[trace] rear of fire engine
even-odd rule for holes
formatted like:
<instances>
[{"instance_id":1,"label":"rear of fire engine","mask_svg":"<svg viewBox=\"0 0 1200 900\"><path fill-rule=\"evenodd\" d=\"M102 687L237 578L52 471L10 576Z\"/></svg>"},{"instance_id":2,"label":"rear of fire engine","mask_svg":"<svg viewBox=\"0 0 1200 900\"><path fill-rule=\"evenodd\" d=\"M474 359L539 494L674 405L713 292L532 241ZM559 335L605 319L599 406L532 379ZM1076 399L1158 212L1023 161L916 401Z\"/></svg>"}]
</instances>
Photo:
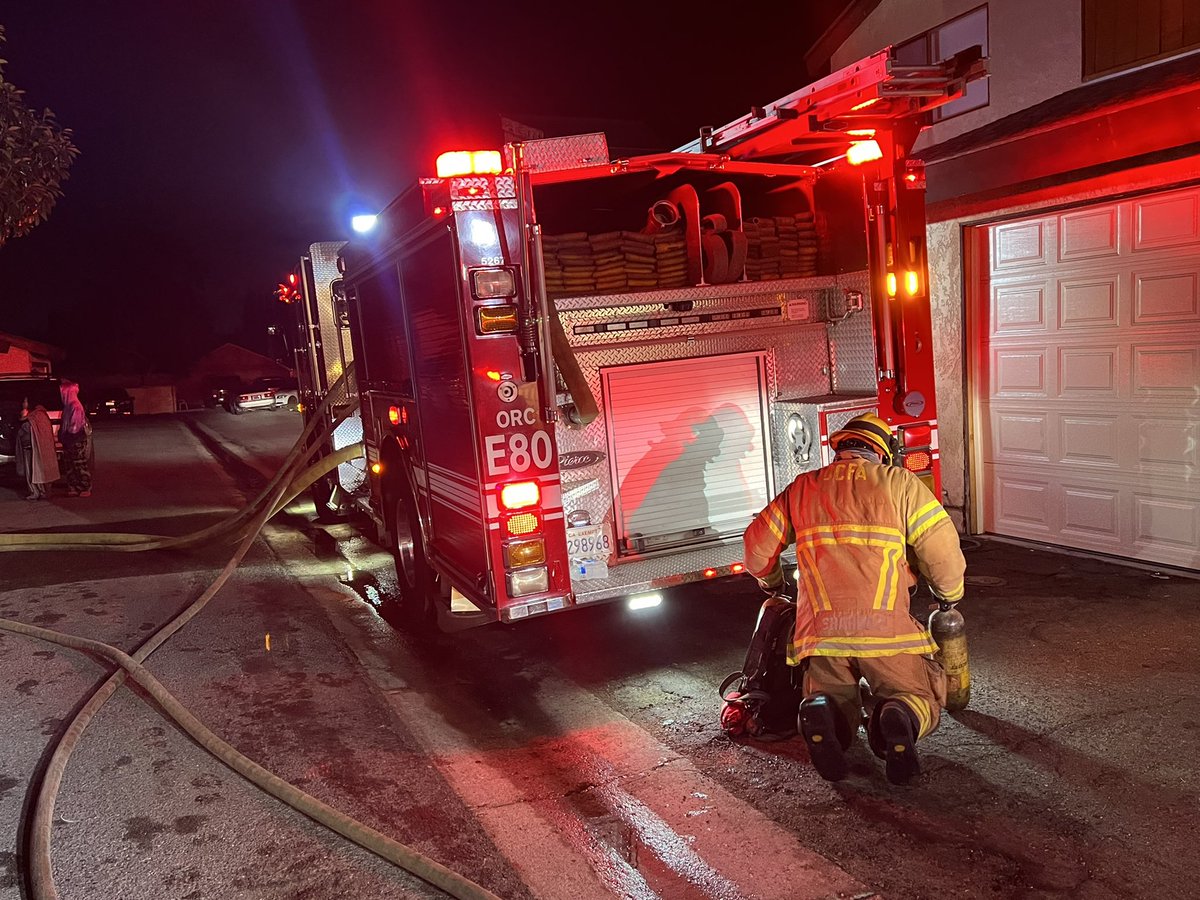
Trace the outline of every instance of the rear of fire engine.
<instances>
[{"instance_id":1,"label":"rear of fire engine","mask_svg":"<svg viewBox=\"0 0 1200 900\"><path fill-rule=\"evenodd\" d=\"M741 534L754 515L796 475L829 462L828 435L857 413L875 410L894 427L901 463L940 492L926 257L922 166L907 156L927 110L955 97L984 68L976 51L934 66L899 66L888 49L668 153L611 161L602 134L508 144L503 150L443 154L437 173L385 209L371 240L346 246L342 258L370 479L371 513L396 558L403 604L414 616L452 628L528 617L624 597L632 605L653 604L668 586L740 572Z\"/></svg>"}]
</instances>

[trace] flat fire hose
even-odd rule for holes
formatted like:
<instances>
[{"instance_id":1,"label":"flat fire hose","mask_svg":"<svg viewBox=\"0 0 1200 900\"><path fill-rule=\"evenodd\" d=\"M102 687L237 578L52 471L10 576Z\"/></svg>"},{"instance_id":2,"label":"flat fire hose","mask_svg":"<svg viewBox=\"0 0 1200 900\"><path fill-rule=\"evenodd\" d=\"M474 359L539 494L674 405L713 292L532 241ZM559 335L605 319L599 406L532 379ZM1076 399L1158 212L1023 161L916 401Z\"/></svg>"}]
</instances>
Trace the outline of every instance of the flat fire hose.
<instances>
[{"instance_id":1,"label":"flat fire hose","mask_svg":"<svg viewBox=\"0 0 1200 900\"><path fill-rule=\"evenodd\" d=\"M47 765L34 805L30 836L30 877L34 900L57 900L50 851L54 804L70 756L88 724L129 675L154 698L161 708L206 751L272 796L373 853L461 900L500 900L493 893L423 855L336 810L265 770L207 729L140 664L204 609L232 575L268 520L294 496L304 490L336 463L329 462L356 448L344 448L292 478L292 468L312 454L304 452L319 420L349 376L349 371L331 389L294 446L277 475L251 505L226 521L238 523L251 518L244 528L234 525L241 539L236 551L210 586L184 610L146 640L132 656L110 645L1 618L0 629L102 656L120 665L93 693L68 724ZM178 539L149 537L139 549L193 545L199 536L225 536L231 529L215 526ZM328 423L319 439L323 441L349 412ZM92 545L91 549L133 549L132 545ZM12 545L0 549L47 549L44 545Z\"/></svg>"},{"instance_id":2,"label":"flat fire hose","mask_svg":"<svg viewBox=\"0 0 1200 900\"><path fill-rule=\"evenodd\" d=\"M561 374L574 403L579 424L584 425L590 424L598 415L598 406L565 333L559 315L550 300L551 308L550 315L551 347L555 364Z\"/></svg>"}]
</instances>

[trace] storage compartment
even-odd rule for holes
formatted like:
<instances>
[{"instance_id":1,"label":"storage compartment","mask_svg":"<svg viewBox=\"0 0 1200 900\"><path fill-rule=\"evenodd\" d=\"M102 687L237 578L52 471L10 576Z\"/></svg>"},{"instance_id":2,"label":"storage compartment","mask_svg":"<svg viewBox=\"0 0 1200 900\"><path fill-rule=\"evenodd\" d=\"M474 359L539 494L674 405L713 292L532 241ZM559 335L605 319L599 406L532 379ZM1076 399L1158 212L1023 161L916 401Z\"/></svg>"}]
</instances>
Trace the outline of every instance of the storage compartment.
<instances>
[{"instance_id":1,"label":"storage compartment","mask_svg":"<svg viewBox=\"0 0 1200 900\"><path fill-rule=\"evenodd\" d=\"M862 413L876 411L877 398L873 396L848 396L830 394L818 396L776 400L771 406L771 436L774 452L776 482L780 490L801 474L831 463L833 455L829 443L829 435L835 432L853 417Z\"/></svg>"},{"instance_id":2,"label":"storage compartment","mask_svg":"<svg viewBox=\"0 0 1200 900\"><path fill-rule=\"evenodd\" d=\"M751 352L629 365L601 369L615 507L616 541L620 555L638 555L739 535L769 499L770 485L766 439L767 354Z\"/></svg>"},{"instance_id":3,"label":"storage compartment","mask_svg":"<svg viewBox=\"0 0 1200 900\"><path fill-rule=\"evenodd\" d=\"M538 185L534 190L538 221L542 224L547 291L554 298L602 294L620 294L742 282L814 277L835 272L835 261L846 254L829 252L820 211L814 207L814 180L744 172L700 171L670 168L638 171ZM861 214L861 200L854 198L851 206ZM847 240L862 242L861 234L847 234ZM852 255L865 259L865 246Z\"/></svg>"}]
</instances>

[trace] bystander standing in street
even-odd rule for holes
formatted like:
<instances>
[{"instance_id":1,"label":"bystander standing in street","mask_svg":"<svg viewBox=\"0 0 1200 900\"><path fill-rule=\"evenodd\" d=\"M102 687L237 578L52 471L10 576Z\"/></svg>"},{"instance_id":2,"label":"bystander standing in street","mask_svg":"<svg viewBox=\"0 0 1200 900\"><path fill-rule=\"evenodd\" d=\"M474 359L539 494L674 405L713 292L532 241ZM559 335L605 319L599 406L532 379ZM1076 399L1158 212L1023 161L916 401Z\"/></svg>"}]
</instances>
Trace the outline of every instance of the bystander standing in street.
<instances>
[{"instance_id":1,"label":"bystander standing in street","mask_svg":"<svg viewBox=\"0 0 1200 900\"><path fill-rule=\"evenodd\" d=\"M79 399L79 385L73 381L64 378L60 385L63 407L59 435L62 445L68 496L90 497L91 493L91 477L89 467L90 426L86 412Z\"/></svg>"},{"instance_id":2,"label":"bystander standing in street","mask_svg":"<svg viewBox=\"0 0 1200 900\"><path fill-rule=\"evenodd\" d=\"M51 486L60 476L52 423L44 406L36 405L32 410L22 406L21 421L16 437L18 474L25 477L29 492L26 499L32 501L46 499L50 493Z\"/></svg>"}]
</instances>

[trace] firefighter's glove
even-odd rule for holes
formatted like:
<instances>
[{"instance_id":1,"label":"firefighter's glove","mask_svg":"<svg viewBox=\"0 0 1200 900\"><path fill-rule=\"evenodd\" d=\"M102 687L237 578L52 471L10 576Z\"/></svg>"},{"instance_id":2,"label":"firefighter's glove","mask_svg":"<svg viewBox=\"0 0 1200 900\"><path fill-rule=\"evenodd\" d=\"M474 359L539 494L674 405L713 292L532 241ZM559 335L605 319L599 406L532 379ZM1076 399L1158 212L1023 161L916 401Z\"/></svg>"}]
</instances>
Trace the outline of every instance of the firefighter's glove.
<instances>
[{"instance_id":1,"label":"firefighter's glove","mask_svg":"<svg viewBox=\"0 0 1200 900\"><path fill-rule=\"evenodd\" d=\"M948 610L957 605L963 599L960 597L956 600L949 600L941 596L936 592L931 590L931 593L939 608L943 612Z\"/></svg>"},{"instance_id":2,"label":"firefighter's glove","mask_svg":"<svg viewBox=\"0 0 1200 900\"><path fill-rule=\"evenodd\" d=\"M785 586L785 581L782 568L777 566L774 570L761 577L756 579L760 588L769 595L773 595L782 593Z\"/></svg>"}]
</instances>

